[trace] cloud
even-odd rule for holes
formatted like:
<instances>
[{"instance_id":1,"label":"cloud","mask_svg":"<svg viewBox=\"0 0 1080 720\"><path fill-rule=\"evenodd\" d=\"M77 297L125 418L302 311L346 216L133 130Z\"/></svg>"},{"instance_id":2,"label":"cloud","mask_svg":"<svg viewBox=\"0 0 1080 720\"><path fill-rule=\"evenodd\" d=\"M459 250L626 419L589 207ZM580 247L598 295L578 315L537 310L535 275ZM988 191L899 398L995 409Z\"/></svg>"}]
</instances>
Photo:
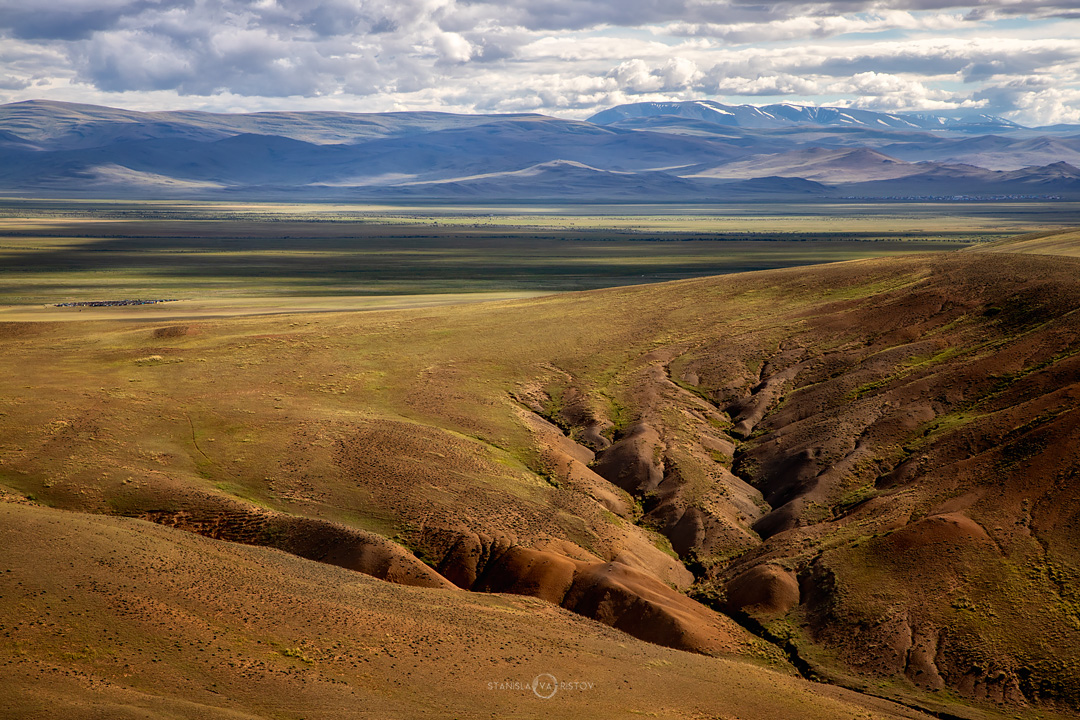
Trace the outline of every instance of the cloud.
<instances>
[{"instance_id":1,"label":"cloud","mask_svg":"<svg viewBox=\"0 0 1080 720\"><path fill-rule=\"evenodd\" d=\"M1023 39L998 36L981 38L948 37L901 42L888 42L835 48L824 58L811 56L808 52L794 51L788 58L786 65L812 69L822 73L837 76L847 76L860 71L872 70L880 72L916 74L926 76L969 75L968 81L987 77L986 69L992 69L992 74L1042 72L1059 63L1074 64L1080 61L1080 45L1074 41L1061 39Z\"/></svg>"},{"instance_id":2,"label":"cloud","mask_svg":"<svg viewBox=\"0 0 1080 720\"><path fill-rule=\"evenodd\" d=\"M536 31L571 30L583 30L603 25L612 26L634 27L653 22L662 22L682 17L692 3L685 0L622 0L615 2L603 0L464 0L459 5L473 10L474 14L489 18L497 17L502 24L519 26Z\"/></svg>"},{"instance_id":3,"label":"cloud","mask_svg":"<svg viewBox=\"0 0 1080 720\"><path fill-rule=\"evenodd\" d=\"M694 87L699 80L704 77L693 61L683 58L672 58L659 67L650 67L641 59L629 60L621 63L609 73L608 77L613 78L621 90L634 94L667 91L677 91Z\"/></svg>"},{"instance_id":4,"label":"cloud","mask_svg":"<svg viewBox=\"0 0 1080 720\"><path fill-rule=\"evenodd\" d=\"M69 40L89 37L94 33L151 24L158 15L181 13L190 18L216 15L268 27L273 26L303 28L320 37L366 33L394 33L414 24L417 19L433 19L443 30L458 32L484 24L535 31L578 31L604 27L634 27L670 23L678 26L673 32L725 37L761 32L762 39L790 38L892 29L939 29L1000 16L1075 17L1080 13L1080 2L1033 3L1019 0L992 0L974 5L942 0L838 0L834 2L782 2L762 3L758 0L403 0L396 2L389 0L50 0L32 5L23 0L0 0L0 27L7 28L13 37Z\"/></svg>"},{"instance_id":5,"label":"cloud","mask_svg":"<svg viewBox=\"0 0 1080 720\"><path fill-rule=\"evenodd\" d=\"M1046 88L1040 90L1020 93L1014 100L1015 109L1008 114L1030 123L1047 125L1062 123L1080 124L1080 90L1073 88Z\"/></svg>"},{"instance_id":6,"label":"cloud","mask_svg":"<svg viewBox=\"0 0 1080 720\"><path fill-rule=\"evenodd\" d=\"M433 44L443 60L456 63L465 63L474 55L474 49L472 45L466 38L459 34L451 32L445 32L437 35Z\"/></svg>"},{"instance_id":7,"label":"cloud","mask_svg":"<svg viewBox=\"0 0 1080 720\"><path fill-rule=\"evenodd\" d=\"M45 92L58 99L142 104L151 101L218 109L285 107L372 109L528 110L584 115L603 106L646 99L763 98L896 109L983 106L1018 119L1071 117L1080 83L1080 21L1068 19L1080 11L1080 2L1029 3L999 0L971 6L940 0L852 0L762 3L758 0L135 0L43 0L37 8L22 0L0 0L0 101L30 98Z\"/></svg>"},{"instance_id":8,"label":"cloud","mask_svg":"<svg viewBox=\"0 0 1080 720\"><path fill-rule=\"evenodd\" d=\"M819 94L822 89L821 83L814 79L781 73L782 74L761 74L751 77L723 75L715 80L714 92L721 95L752 96L802 96Z\"/></svg>"},{"instance_id":9,"label":"cloud","mask_svg":"<svg viewBox=\"0 0 1080 720\"><path fill-rule=\"evenodd\" d=\"M27 79L8 75L0 75L0 89L7 90L22 90L30 86L31 82Z\"/></svg>"},{"instance_id":10,"label":"cloud","mask_svg":"<svg viewBox=\"0 0 1080 720\"><path fill-rule=\"evenodd\" d=\"M186 3L129 5L112 13L117 17L112 26L62 44L79 81L109 92L172 90L181 95L206 96L224 92L261 97L316 96L345 92L359 96L398 91L433 81L436 64L463 64L474 56L473 44L460 34L441 30L433 17L449 3L438 0L407 0L395 2L294 1L230 2L216 3L196 0Z\"/></svg>"},{"instance_id":11,"label":"cloud","mask_svg":"<svg viewBox=\"0 0 1080 720\"><path fill-rule=\"evenodd\" d=\"M653 32L680 36L713 38L732 43L747 43L831 37L844 34L878 32L901 29L906 30L942 30L959 28L970 22L963 14L957 13L917 16L907 11L889 11L884 13L873 13L863 17L834 15L830 16L797 16L761 23L696 23L678 22L655 28Z\"/></svg>"},{"instance_id":12,"label":"cloud","mask_svg":"<svg viewBox=\"0 0 1080 720\"><path fill-rule=\"evenodd\" d=\"M803 1L763 3L757 0L461 0L456 6L469 8L473 17L499 18L500 22L539 31L582 30L603 26L636 27L652 24L683 23L685 27L709 28L709 33L724 32L724 27L776 24L791 20L801 23L823 20L821 27L827 32L827 25L850 26L839 32L862 32L876 29L874 20L851 19L852 15L869 14L885 19L882 28L899 21L898 27L911 29L923 26L934 30L935 20L925 21L912 13L959 11L937 17L950 19L939 21L952 25L957 18L975 21L996 15L1005 16L1028 15L1043 17L1074 17L1080 10L1080 2L1033 3L1025 1L1003 0L980 2L974 6L947 0L839 0L835 2L807 2ZM857 26L868 21L869 26L861 30Z\"/></svg>"},{"instance_id":13,"label":"cloud","mask_svg":"<svg viewBox=\"0 0 1080 720\"><path fill-rule=\"evenodd\" d=\"M982 103L974 103L965 99L959 99L951 92L927 87L922 81L900 76L870 71L856 74L849 79L831 83L827 88L827 92L854 96L847 106L865 109L884 111L952 110L964 107L980 107Z\"/></svg>"},{"instance_id":14,"label":"cloud","mask_svg":"<svg viewBox=\"0 0 1080 720\"><path fill-rule=\"evenodd\" d=\"M165 0L54 0L44 3L29 3L18 0L0 0L0 28L7 28L13 37L23 39L48 39L71 40L86 38L96 32L116 27L124 18L140 15L150 9L166 10L172 6L189 6L193 4L187 0L172 2Z\"/></svg>"},{"instance_id":15,"label":"cloud","mask_svg":"<svg viewBox=\"0 0 1080 720\"><path fill-rule=\"evenodd\" d=\"M1003 80L997 84L984 87L973 94L973 99L981 103L993 113L1031 125L1046 125L1060 123L1080 123L1080 90L1076 83L1064 84L1054 79L1034 77L1016 77Z\"/></svg>"}]
</instances>

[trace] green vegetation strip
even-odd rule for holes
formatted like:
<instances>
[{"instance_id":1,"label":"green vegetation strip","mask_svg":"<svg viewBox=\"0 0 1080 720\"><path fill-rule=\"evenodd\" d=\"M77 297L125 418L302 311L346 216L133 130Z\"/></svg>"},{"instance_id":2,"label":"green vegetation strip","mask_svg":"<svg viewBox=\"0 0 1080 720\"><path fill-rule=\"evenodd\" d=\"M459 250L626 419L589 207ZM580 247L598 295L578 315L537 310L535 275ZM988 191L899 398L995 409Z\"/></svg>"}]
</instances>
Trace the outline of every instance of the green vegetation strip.
<instances>
[{"instance_id":1,"label":"green vegetation strip","mask_svg":"<svg viewBox=\"0 0 1080 720\"><path fill-rule=\"evenodd\" d=\"M932 251L948 251L1003 236L983 218L961 218L928 225L925 210L907 213L885 208L835 208L815 214L806 208L731 212L643 208L619 208L617 214L603 215L604 208L551 209L421 208L388 209L358 206L22 202L0 202L0 305L24 305L137 297L209 298L390 295L445 293L570 291Z\"/></svg>"}]
</instances>

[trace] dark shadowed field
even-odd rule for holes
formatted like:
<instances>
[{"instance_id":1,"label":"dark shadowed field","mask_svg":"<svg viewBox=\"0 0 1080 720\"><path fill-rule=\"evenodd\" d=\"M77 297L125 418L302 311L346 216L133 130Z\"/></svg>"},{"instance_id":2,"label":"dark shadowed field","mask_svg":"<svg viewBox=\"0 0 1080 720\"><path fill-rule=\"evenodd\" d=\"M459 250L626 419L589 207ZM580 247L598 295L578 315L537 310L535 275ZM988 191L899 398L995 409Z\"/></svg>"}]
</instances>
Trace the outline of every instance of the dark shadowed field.
<instances>
[{"instance_id":1,"label":"dark shadowed field","mask_svg":"<svg viewBox=\"0 0 1080 720\"><path fill-rule=\"evenodd\" d=\"M203 203L199 204L9 201L0 206L0 305L26 305L133 297L203 300L210 298L398 295L495 292L560 292L949 249L1045 227L1054 229L1067 221L1068 208L1029 204L791 206L765 207L638 206L545 208L491 207L465 208Z\"/></svg>"}]
</instances>

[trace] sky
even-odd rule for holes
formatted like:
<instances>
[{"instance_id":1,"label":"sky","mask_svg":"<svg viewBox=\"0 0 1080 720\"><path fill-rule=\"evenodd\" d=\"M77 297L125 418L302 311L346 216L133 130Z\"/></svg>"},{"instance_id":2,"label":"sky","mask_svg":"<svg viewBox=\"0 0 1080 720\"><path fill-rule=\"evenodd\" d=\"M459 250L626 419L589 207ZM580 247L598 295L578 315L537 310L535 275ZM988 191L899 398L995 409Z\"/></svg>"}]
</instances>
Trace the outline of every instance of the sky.
<instances>
[{"instance_id":1,"label":"sky","mask_svg":"<svg viewBox=\"0 0 1080 720\"><path fill-rule=\"evenodd\" d=\"M767 2L739 0L0 0L0 103L39 98L138 109L188 109L223 111L289 110L503 112L539 112L560 117L584 118L599 110L628 102L710 99L732 104L785 102L902 111L996 114L1026 125L1080 122L1080 0L1040 3L995 0L974 5L953 5L947 0L837 0L833 2Z\"/></svg>"}]
</instances>

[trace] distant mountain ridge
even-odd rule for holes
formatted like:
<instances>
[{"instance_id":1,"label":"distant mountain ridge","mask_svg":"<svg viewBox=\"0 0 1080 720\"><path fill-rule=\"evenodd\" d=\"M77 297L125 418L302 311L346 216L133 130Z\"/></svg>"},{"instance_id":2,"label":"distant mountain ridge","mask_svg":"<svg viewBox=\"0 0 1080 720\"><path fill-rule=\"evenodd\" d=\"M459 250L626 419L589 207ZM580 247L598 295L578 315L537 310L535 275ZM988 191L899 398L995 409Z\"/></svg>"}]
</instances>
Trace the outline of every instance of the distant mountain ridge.
<instances>
[{"instance_id":1,"label":"distant mountain ridge","mask_svg":"<svg viewBox=\"0 0 1080 720\"><path fill-rule=\"evenodd\" d=\"M1024 129L1021 125L1002 118L983 114L958 117L926 113L907 114L878 112L851 108L810 106L782 103L763 106L747 105L727 105L714 101L705 100L680 102L624 104L598 113L589 118L589 122L608 126L630 118L671 116L702 120L722 125L762 129L770 129L803 125L834 126L903 129L982 131Z\"/></svg>"},{"instance_id":2,"label":"distant mountain ridge","mask_svg":"<svg viewBox=\"0 0 1080 720\"><path fill-rule=\"evenodd\" d=\"M711 101L621 105L581 122L534 114L466 115L433 112L359 113L327 112L280 112L225 114L188 111L143 112L49 101L31 101L0 106L0 192L8 195L102 197L294 197L298 199L421 199L713 202L834 199L848 197L1080 197L1080 128L1062 126L1047 134L996 118L949 119L801 105L731 106ZM995 130L973 135L972 127Z\"/></svg>"},{"instance_id":3,"label":"distant mountain ridge","mask_svg":"<svg viewBox=\"0 0 1080 720\"><path fill-rule=\"evenodd\" d=\"M540 117L534 114L492 115L467 115L423 111L380 113L356 113L321 111L236 113L216 113L197 111L168 111L142 112L82 104L37 100L0 105L0 132L14 135L31 144L58 149L93 147L106 141L174 138L207 141L243 134L275 135L316 144L356 143L370 140L482 124L498 119Z\"/></svg>"}]
</instances>

